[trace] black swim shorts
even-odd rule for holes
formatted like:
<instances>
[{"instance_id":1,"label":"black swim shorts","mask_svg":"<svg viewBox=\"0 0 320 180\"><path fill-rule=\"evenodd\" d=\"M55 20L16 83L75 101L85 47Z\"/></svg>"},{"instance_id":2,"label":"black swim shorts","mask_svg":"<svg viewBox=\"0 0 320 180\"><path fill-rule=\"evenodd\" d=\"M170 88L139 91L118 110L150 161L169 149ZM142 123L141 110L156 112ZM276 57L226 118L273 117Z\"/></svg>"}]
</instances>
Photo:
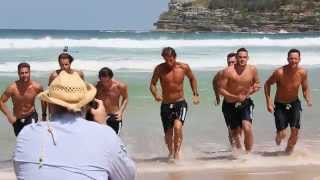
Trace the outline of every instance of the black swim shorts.
<instances>
[{"instance_id":1,"label":"black swim shorts","mask_svg":"<svg viewBox=\"0 0 320 180\"><path fill-rule=\"evenodd\" d=\"M232 103L226 102L224 99L222 106L222 111L225 119L226 125L232 129L239 128L237 127L242 127L242 121L245 120L250 122L251 124L253 119L253 114L254 104L252 100L253 99L248 98L242 102Z\"/></svg>"},{"instance_id":2,"label":"black swim shorts","mask_svg":"<svg viewBox=\"0 0 320 180\"><path fill-rule=\"evenodd\" d=\"M300 121L301 113L302 109L300 100L298 99L294 101L289 103L285 103L275 102L274 114L275 120L275 124L278 132L279 131L280 131L287 128L290 123L290 125L291 128L295 128L300 129Z\"/></svg>"},{"instance_id":3,"label":"black swim shorts","mask_svg":"<svg viewBox=\"0 0 320 180\"><path fill-rule=\"evenodd\" d=\"M111 127L119 136L120 132L120 131L122 127L122 120L118 120L116 116L116 114L112 113L108 113L108 117L109 116L106 121L107 125Z\"/></svg>"},{"instance_id":4,"label":"black swim shorts","mask_svg":"<svg viewBox=\"0 0 320 180\"><path fill-rule=\"evenodd\" d=\"M23 118L17 119L15 123L13 123L14 132L17 137L19 133L23 128L25 126L32 123L36 123L38 120L38 115L36 111L32 112L29 116Z\"/></svg>"},{"instance_id":5,"label":"black swim shorts","mask_svg":"<svg viewBox=\"0 0 320 180\"><path fill-rule=\"evenodd\" d=\"M161 106L161 111L160 113L163 127L165 132L170 128L172 128L174 124L174 120L178 120L177 119L181 121L183 125L186 118L188 107L187 102L184 100L173 103L162 103Z\"/></svg>"}]
</instances>

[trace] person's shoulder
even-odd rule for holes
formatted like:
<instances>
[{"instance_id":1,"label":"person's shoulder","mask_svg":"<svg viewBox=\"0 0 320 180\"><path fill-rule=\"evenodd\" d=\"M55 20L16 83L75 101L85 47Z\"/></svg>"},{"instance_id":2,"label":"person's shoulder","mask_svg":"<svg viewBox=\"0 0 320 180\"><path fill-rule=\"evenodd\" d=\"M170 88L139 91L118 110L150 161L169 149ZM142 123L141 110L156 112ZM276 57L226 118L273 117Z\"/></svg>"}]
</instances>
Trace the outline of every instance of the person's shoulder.
<instances>
[{"instance_id":1,"label":"person's shoulder","mask_svg":"<svg viewBox=\"0 0 320 180\"><path fill-rule=\"evenodd\" d=\"M57 76L60 72L62 70L57 69L53 71L52 71L49 76Z\"/></svg>"},{"instance_id":2,"label":"person's shoulder","mask_svg":"<svg viewBox=\"0 0 320 180\"><path fill-rule=\"evenodd\" d=\"M165 63L161 63L157 65L156 65L155 69L158 69L159 70L164 68L165 67Z\"/></svg>"},{"instance_id":3,"label":"person's shoulder","mask_svg":"<svg viewBox=\"0 0 320 180\"><path fill-rule=\"evenodd\" d=\"M182 61L178 61L177 60L176 65L178 68L182 68L184 70L190 70L190 68L189 64L181 62Z\"/></svg>"},{"instance_id":4,"label":"person's shoulder","mask_svg":"<svg viewBox=\"0 0 320 180\"><path fill-rule=\"evenodd\" d=\"M154 69L154 73L160 73L164 71L165 69L165 63L161 63L157 65L156 66Z\"/></svg>"},{"instance_id":5,"label":"person's shoulder","mask_svg":"<svg viewBox=\"0 0 320 180\"><path fill-rule=\"evenodd\" d=\"M37 89L42 89L42 87L41 83L33 80L31 80L32 86Z\"/></svg>"},{"instance_id":6,"label":"person's shoulder","mask_svg":"<svg viewBox=\"0 0 320 180\"><path fill-rule=\"evenodd\" d=\"M77 73L81 76L85 75L84 74L83 71L82 71L78 69L72 69L73 71Z\"/></svg>"},{"instance_id":7,"label":"person's shoulder","mask_svg":"<svg viewBox=\"0 0 320 180\"><path fill-rule=\"evenodd\" d=\"M109 145L107 146L111 146L116 144L120 144L121 142L118 136L111 127L105 124L100 124L96 122L92 121L89 121L85 120L84 122L86 132L86 136L92 136L92 138L100 137L98 138L102 141L104 141Z\"/></svg>"},{"instance_id":8,"label":"person's shoulder","mask_svg":"<svg viewBox=\"0 0 320 180\"><path fill-rule=\"evenodd\" d=\"M214 77L218 77L222 76L223 72L224 69L220 69L222 70L217 71L215 75L214 76Z\"/></svg>"},{"instance_id":9,"label":"person's shoulder","mask_svg":"<svg viewBox=\"0 0 320 180\"><path fill-rule=\"evenodd\" d=\"M7 86L7 90L16 90L17 89L17 85L18 81L15 81L11 83Z\"/></svg>"},{"instance_id":10,"label":"person's shoulder","mask_svg":"<svg viewBox=\"0 0 320 180\"><path fill-rule=\"evenodd\" d=\"M234 66L229 66L221 70L221 74L225 74L223 75L233 73L235 70Z\"/></svg>"},{"instance_id":11,"label":"person's shoulder","mask_svg":"<svg viewBox=\"0 0 320 180\"><path fill-rule=\"evenodd\" d=\"M188 67L190 66L186 63L180 61L176 61L176 65L179 66L184 67Z\"/></svg>"},{"instance_id":12,"label":"person's shoulder","mask_svg":"<svg viewBox=\"0 0 320 180\"><path fill-rule=\"evenodd\" d=\"M234 67L232 66L228 67L226 67L223 69L217 72L216 76L214 77L221 79L228 78L234 74Z\"/></svg>"},{"instance_id":13,"label":"person's shoulder","mask_svg":"<svg viewBox=\"0 0 320 180\"><path fill-rule=\"evenodd\" d=\"M15 81L11 83L6 87L5 92L7 95L10 94L11 94L18 91L18 86L17 85L18 81Z\"/></svg>"},{"instance_id":14,"label":"person's shoulder","mask_svg":"<svg viewBox=\"0 0 320 180\"><path fill-rule=\"evenodd\" d=\"M117 80L115 80L116 84L119 88L126 88L127 86L128 85L124 82Z\"/></svg>"},{"instance_id":15,"label":"person's shoulder","mask_svg":"<svg viewBox=\"0 0 320 180\"><path fill-rule=\"evenodd\" d=\"M254 65L249 64L247 65L248 69L250 69L252 71L257 71L257 67Z\"/></svg>"},{"instance_id":16,"label":"person's shoulder","mask_svg":"<svg viewBox=\"0 0 320 180\"><path fill-rule=\"evenodd\" d=\"M286 66L282 66L276 69L275 70L274 72L279 74L283 74L284 73L284 69L288 67L285 65Z\"/></svg>"},{"instance_id":17,"label":"person's shoulder","mask_svg":"<svg viewBox=\"0 0 320 180\"><path fill-rule=\"evenodd\" d=\"M304 68L300 66L298 68L298 72L304 75L307 74L307 70Z\"/></svg>"},{"instance_id":18,"label":"person's shoulder","mask_svg":"<svg viewBox=\"0 0 320 180\"><path fill-rule=\"evenodd\" d=\"M51 72L49 76L49 81L51 79L52 80L58 76L58 74L59 70L54 70L56 71Z\"/></svg>"},{"instance_id":19,"label":"person's shoulder","mask_svg":"<svg viewBox=\"0 0 320 180\"><path fill-rule=\"evenodd\" d=\"M100 80L96 82L95 87L98 89L102 88L102 84Z\"/></svg>"}]
</instances>

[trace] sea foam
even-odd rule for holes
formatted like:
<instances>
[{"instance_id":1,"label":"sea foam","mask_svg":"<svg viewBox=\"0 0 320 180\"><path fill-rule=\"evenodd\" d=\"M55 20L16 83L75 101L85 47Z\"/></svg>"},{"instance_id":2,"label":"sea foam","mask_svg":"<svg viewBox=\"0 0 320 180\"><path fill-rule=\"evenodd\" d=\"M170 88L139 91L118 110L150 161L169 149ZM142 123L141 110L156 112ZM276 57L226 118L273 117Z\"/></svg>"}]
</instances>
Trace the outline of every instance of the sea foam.
<instances>
[{"instance_id":1,"label":"sea foam","mask_svg":"<svg viewBox=\"0 0 320 180\"><path fill-rule=\"evenodd\" d=\"M312 38L307 37L303 38L277 39L273 39L265 37L263 38L251 38L229 39L209 39L205 40L201 39L188 40L186 39L152 39L140 40L120 38L100 39L95 38L89 39L70 39L66 38L62 39L56 39L49 37L37 39L13 39L0 39L0 49L17 48L15 49L38 48L61 48L65 46L76 47L85 47L108 48L133 48L137 49L141 48L145 49L156 48L161 48L166 46L179 47L235 47L239 46L254 47L258 46L261 47L289 47L293 46L302 47L309 47L320 46L320 37Z\"/></svg>"}]
</instances>

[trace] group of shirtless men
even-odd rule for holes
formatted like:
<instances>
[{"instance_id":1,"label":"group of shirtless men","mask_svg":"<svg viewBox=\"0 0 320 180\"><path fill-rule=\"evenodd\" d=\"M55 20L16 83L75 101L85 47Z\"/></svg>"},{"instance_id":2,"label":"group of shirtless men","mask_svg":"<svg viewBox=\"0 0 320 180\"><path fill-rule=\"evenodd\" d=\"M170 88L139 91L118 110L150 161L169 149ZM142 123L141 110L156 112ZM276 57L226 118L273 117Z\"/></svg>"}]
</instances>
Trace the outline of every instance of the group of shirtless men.
<instances>
[{"instance_id":1,"label":"group of shirtless men","mask_svg":"<svg viewBox=\"0 0 320 180\"><path fill-rule=\"evenodd\" d=\"M247 49L241 47L237 52L228 54L227 59L228 67L218 72L214 77L212 83L215 94L216 103L220 105L220 95L224 97L222 104L222 110L228 130L230 143L233 149L242 149L242 145L241 140L243 135L245 149L248 153L252 150L253 142L253 136L252 125L254 104L250 96L255 93L260 89L260 82L256 67L252 65L247 64L249 57ZM194 104L199 104L200 100L197 84L197 81L188 64L176 61L177 56L175 51L172 47L167 47L162 50L162 56L165 62L156 66L153 73L150 84L150 90L155 100L161 103L161 118L165 136L165 140L169 153L169 159L179 160L181 158L180 149L182 143L183 135L182 127L186 118L188 106L184 96L184 88L183 84L185 76L189 79L193 95L192 100ZM307 71L298 65L301 59L299 50L295 49L289 50L287 59L288 64L275 70L265 83L264 87L267 109L270 113L274 113L276 127L277 131L275 141L278 146L286 136L286 130L289 124L291 131L285 152L291 154L298 139L298 134L300 127L300 114L302 110L298 96L300 85L302 88L302 92L308 106L312 106ZM35 81L30 79L30 66L26 63L20 63L18 66L18 73L19 79L8 86L0 98L0 109L6 116L9 122L13 125L16 137L24 126L37 121L38 117L35 107L35 99L38 94L44 90L41 84ZM126 84L120 81L113 79L113 73L111 69L105 67L100 70L98 75L99 79L96 85L97 91L96 98L102 100L107 114L106 123L119 134L122 124L122 118L128 102L128 88ZM50 74L48 82L49 85L61 71L65 71L69 73L77 73L84 79L84 75L81 71L70 68L73 58L68 52L64 52L59 55L58 61L61 68ZM41 101L42 117L43 121L47 120L47 104ZM273 104L270 94L271 85L276 84L276 92ZM11 97L13 104L13 112L11 112L5 104ZM157 92L157 84L160 79L161 93Z\"/></svg>"}]
</instances>

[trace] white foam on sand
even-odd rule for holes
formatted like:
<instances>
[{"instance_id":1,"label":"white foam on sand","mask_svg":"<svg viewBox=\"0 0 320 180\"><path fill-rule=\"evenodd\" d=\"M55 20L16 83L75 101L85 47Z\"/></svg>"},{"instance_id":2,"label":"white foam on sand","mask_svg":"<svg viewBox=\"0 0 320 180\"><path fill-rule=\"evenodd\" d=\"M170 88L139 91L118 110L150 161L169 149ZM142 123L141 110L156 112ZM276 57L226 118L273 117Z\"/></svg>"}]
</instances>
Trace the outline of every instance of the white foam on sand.
<instances>
[{"instance_id":1,"label":"white foam on sand","mask_svg":"<svg viewBox=\"0 0 320 180\"><path fill-rule=\"evenodd\" d=\"M230 152L221 153L217 155L210 157L194 159L189 159L178 161L174 163L158 162L144 162L138 163L138 172L145 173L166 172L189 171L187 170L198 171L214 169L232 169L255 168L269 168L284 167L293 166L316 165L320 165L320 156L318 153L312 152L304 148L297 148L291 155L287 155L283 152L274 150L272 151L254 152L250 154L234 154ZM275 173L287 173L282 171L281 171Z\"/></svg>"}]
</instances>

